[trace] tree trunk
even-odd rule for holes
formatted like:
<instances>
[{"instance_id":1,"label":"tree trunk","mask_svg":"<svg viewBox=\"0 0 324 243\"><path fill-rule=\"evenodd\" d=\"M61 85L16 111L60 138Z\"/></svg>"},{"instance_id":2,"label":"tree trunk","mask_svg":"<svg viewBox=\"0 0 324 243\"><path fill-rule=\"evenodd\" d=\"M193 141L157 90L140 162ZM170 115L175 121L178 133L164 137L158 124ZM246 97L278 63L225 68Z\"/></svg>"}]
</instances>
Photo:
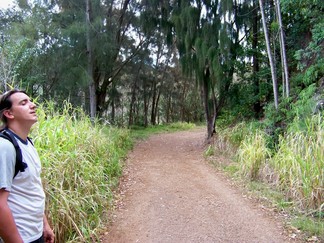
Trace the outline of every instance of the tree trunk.
<instances>
[{"instance_id":1,"label":"tree trunk","mask_svg":"<svg viewBox=\"0 0 324 243\"><path fill-rule=\"evenodd\" d=\"M159 116L158 107L161 94L161 92L159 88L157 91L158 92L157 97L155 104L155 110L154 108L155 112L155 115L154 113L155 119L155 125L157 121L157 124L159 124Z\"/></svg>"},{"instance_id":2,"label":"tree trunk","mask_svg":"<svg viewBox=\"0 0 324 243\"><path fill-rule=\"evenodd\" d=\"M280 35L280 42L281 54L282 62L284 77L284 82L283 89L285 93L286 97L289 97L290 90L289 85L289 77L288 66L287 62L285 45L284 36L284 31L282 25L281 13L280 4L279 0L275 0L276 9L279 27Z\"/></svg>"},{"instance_id":3,"label":"tree trunk","mask_svg":"<svg viewBox=\"0 0 324 243\"><path fill-rule=\"evenodd\" d=\"M133 84L132 86L131 95L132 93L131 100L129 110L129 114L128 125L129 127L134 124L134 118L135 108L136 96L136 92L138 88L139 75L141 70L141 65L138 69L138 71Z\"/></svg>"},{"instance_id":4,"label":"tree trunk","mask_svg":"<svg viewBox=\"0 0 324 243\"><path fill-rule=\"evenodd\" d=\"M206 69L203 80L202 91L202 95L204 106L206 118L207 128L207 142L209 142L215 132L216 112L216 98L214 93L214 89L212 87L211 97L209 97L209 91L208 86L211 85L210 82L210 75L209 70L207 67Z\"/></svg>"},{"instance_id":5,"label":"tree trunk","mask_svg":"<svg viewBox=\"0 0 324 243\"><path fill-rule=\"evenodd\" d=\"M167 102L166 115L166 123L170 123L171 106L171 94L168 94Z\"/></svg>"},{"instance_id":6,"label":"tree trunk","mask_svg":"<svg viewBox=\"0 0 324 243\"><path fill-rule=\"evenodd\" d=\"M160 113L158 111L158 106L161 92L159 90L157 99L156 103L156 107L155 111L156 113L155 114L156 120L156 124L158 124L159 126L160 122Z\"/></svg>"},{"instance_id":7,"label":"tree trunk","mask_svg":"<svg viewBox=\"0 0 324 243\"><path fill-rule=\"evenodd\" d=\"M133 84L131 93L132 93L130 104L129 111L128 128L129 127L132 125L133 125L134 121L133 119L134 109L136 98L136 89L137 83L137 79L136 77L134 84Z\"/></svg>"},{"instance_id":8,"label":"tree trunk","mask_svg":"<svg viewBox=\"0 0 324 243\"><path fill-rule=\"evenodd\" d=\"M153 80L152 91L152 97L151 114L151 123L152 125L156 125L156 115L155 117L156 113L155 111L156 105L157 89L156 84L156 80Z\"/></svg>"},{"instance_id":9,"label":"tree trunk","mask_svg":"<svg viewBox=\"0 0 324 243\"><path fill-rule=\"evenodd\" d=\"M87 51L87 71L89 87L90 105L90 115L91 119L94 119L96 115L96 108L97 104L96 99L96 88L95 83L93 77L93 63L92 42L92 36L91 25L92 15L91 4L90 0L86 0L86 25L87 29L86 33Z\"/></svg>"},{"instance_id":10,"label":"tree trunk","mask_svg":"<svg viewBox=\"0 0 324 243\"><path fill-rule=\"evenodd\" d=\"M185 120L186 114L187 116L186 112L186 108L185 101L187 89L187 85L183 85L182 94L181 92L181 97L180 116L181 122L184 122Z\"/></svg>"},{"instance_id":11,"label":"tree trunk","mask_svg":"<svg viewBox=\"0 0 324 243\"><path fill-rule=\"evenodd\" d=\"M271 52L270 43L268 33L266 22L265 13L264 14L263 4L262 0L259 0L260 9L262 17L262 20L265 38L268 56L271 70L271 73L273 85L274 98L275 108L277 111L278 107L278 91L276 74L275 67L273 60L273 58Z\"/></svg>"},{"instance_id":12,"label":"tree trunk","mask_svg":"<svg viewBox=\"0 0 324 243\"><path fill-rule=\"evenodd\" d=\"M252 29L253 33L252 38L252 42L253 56L252 60L253 64L253 75L254 95L259 98L254 102L254 111L256 115L257 118L261 112L261 108L260 97L258 97L260 92L260 80L257 75L259 71L259 66L258 49L257 51L259 37L258 32L259 32L258 28L259 18L258 12L256 8L257 4L255 0L253 3L253 14Z\"/></svg>"},{"instance_id":13,"label":"tree trunk","mask_svg":"<svg viewBox=\"0 0 324 243\"><path fill-rule=\"evenodd\" d=\"M111 120L113 123L113 124L117 123L115 121L115 99L113 98L111 102Z\"/></svg>"},{"instance_id":14,"label":"tree trunk","mask_svg":"<svg viewBox=\"0 0 324 243\"><path fill-rule=\"evenodd\" d=\"M146 85L144 82L143 86L144 86L143 92L144 104L144 119L143 117L144 121L143 121L144 123L144 127L147 127L148 125L148 97L146 89Z\"/></svg>"},{"instance_id":15,"label":"tree trunk","mask_svg":"<svg viewBox=\"0 0 324 243\"><path fill-rule=\"evenodd\" d=\"M127 9L130 2L130 0L122 1L122 8L118 11L115 12L119 13L118 17L118 21L116 29L116 33L111 31L115 29L113 25L110 20L114 14L114 1L106 1L108 7L106 20L107 22L105 27L107 32L112 32L115 36L113 46L116 47L111 49L113 53L111 59L108 61L113 63L109 69L103 72L97 70L97 78L95 79L96 83L97 104L96 108L97 110L98 116L101 116L103 112L107 109L107 104L106 99L109 88L114 81L116 77L125 65L119 65L118 57L126 31L123 27L125 21Z\"/></svg>"}]
</instances>

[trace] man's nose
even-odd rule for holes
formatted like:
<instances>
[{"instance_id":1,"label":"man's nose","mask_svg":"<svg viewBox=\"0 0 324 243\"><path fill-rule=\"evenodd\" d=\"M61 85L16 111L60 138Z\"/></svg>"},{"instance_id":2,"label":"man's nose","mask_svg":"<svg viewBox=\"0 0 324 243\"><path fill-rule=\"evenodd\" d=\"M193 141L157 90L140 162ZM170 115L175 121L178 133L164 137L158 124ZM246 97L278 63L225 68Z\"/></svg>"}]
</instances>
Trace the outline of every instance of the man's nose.
<instances>
[{"instance_id":1,"label":"man's nose","mask_svg":"<svg viewBox=\"0 0 324 243\"><path fill-rule=\"evenodd\" d=\"M33 109L37 107L35 103L31 101L30 103L30 107Z\"/></svg>"}]
</instances>

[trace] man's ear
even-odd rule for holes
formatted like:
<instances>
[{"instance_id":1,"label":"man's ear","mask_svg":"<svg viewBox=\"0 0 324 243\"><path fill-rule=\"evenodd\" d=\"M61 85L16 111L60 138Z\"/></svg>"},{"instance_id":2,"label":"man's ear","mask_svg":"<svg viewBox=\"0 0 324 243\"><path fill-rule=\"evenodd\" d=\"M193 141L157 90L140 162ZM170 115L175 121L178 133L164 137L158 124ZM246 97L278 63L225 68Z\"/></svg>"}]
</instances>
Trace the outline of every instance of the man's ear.
<instances>
[{"instance_id":1,"label":"man's ear","mask_svg":"<svg viewBox=\"0 0 324 243\"><path fill-rule=\"evenodd\" d=\"M8 119L13 119L14 117L14 116L11 111L10 108L9 110L5 110L3 113L4 116Z\"/></svg>"}]
</instances>

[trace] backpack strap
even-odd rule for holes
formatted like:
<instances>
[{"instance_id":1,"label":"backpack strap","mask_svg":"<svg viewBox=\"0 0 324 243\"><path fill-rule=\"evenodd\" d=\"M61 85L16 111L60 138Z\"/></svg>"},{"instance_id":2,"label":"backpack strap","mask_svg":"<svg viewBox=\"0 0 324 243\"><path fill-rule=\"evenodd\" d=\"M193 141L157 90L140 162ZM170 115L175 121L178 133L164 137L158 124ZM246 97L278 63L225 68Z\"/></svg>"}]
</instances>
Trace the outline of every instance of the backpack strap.
<instances>
[{"instance_id":1,"label":"backpack strap","mask_svg":"<svg viewBox=\"0 0 324 243\"><path fill-rule=\"evenodd\" d=\"M27 167L27 164L23 162L22 157L21 149L20 148L17 141L14 136L11 132L5 129L0 132L0 137L4 138L11 142L12 143L14 147L16 152L16 156L15 171L13 178L15 178L19 171L22 172L24 172ZM29 137L28 139L30 140Z\"/></svg>"},{"instance_id":2,"label":"backpack strap","mask_svg":"<svg viewBox=\"0 0 324 243\"><path fill-rule=\"evenodd\" d=\"M28 141L34 146L34 144L31 138L29 137L27 137Z\"/></svg>"}]
</instances>

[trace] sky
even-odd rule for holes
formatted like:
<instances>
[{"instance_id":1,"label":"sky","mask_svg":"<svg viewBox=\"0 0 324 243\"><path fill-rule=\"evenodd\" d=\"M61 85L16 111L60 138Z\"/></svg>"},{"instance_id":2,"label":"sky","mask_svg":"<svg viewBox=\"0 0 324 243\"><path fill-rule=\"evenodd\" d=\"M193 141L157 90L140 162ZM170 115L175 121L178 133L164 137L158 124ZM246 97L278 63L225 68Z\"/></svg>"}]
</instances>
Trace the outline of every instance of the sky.
<instances>
[{"instance_id":1,"label":"sky","mask_svg":"<svg viewBox=\"0 0 324 243\"><path fill-rule=\"evenodd\" d=\"M7 8L11 5L13 4L13 0L0 0L0 7L1 9L6 8Z\"/></svg>"}]
</instances>

